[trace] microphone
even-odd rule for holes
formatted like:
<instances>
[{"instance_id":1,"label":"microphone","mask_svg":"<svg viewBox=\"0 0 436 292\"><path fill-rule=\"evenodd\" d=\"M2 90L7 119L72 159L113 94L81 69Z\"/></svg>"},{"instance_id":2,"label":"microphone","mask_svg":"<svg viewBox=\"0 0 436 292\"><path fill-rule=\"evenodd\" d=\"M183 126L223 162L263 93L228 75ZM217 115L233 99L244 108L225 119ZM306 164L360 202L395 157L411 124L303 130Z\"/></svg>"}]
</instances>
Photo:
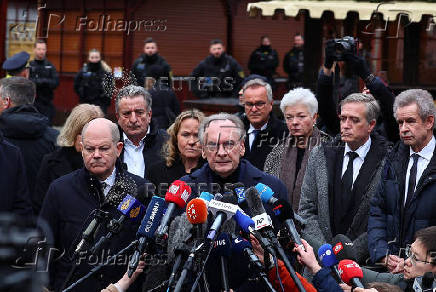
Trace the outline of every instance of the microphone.
<instances>
[{"instance_id":1,"label":"microphone","mask_svg":"<svg viewBox=\"0 0 436 292\"><path fill-rule=\"evenodd\" d=\"M165 200L168 205L168 207L157 230L156 235L156 239L161 239L167 231L170 218L177 205L180 209L185 209L186 203L189 198L191 194L191 188L184 181L176 180L170 186L167 191L165 196Z\"/></svg>"},{"instance_id":2,"label":"microphone","mask_svg":"<svg viewBox=\"0 0 436 292\"><path fill-rule=\"evenodd\" d=\"M202 224L207 222L207 211L206 202L200 198L195 198L188 203L186 209L186 217L192 225L192 234L189 232L184 216L179 216L174 219L170 229L174 235L168 242L168 251L169 253L173 251L177 255L169 278L168 289L171 290L178 270L182 262L182 258L188 255L192 247L186 243L192 236L196 240L202 236Z\"/></svg>"},{"instance_id":3,"label":"microphone","mask_svg":"<svg viewBox=\"0 0 436 292\"><path fill-rule=\"evenodd\" d=\"M229 286L228 275L228 264L227 260L228 258L231 254L231 242L228 233L226 233L222 232L215 241L214 243L214 247L213 251L215 255L220 257L221 274L222 288L225 292L230 290Z\"/></svg>"},{"instance_id":4,"label":"microphone","mask_svg":"<svg viewBox=\"0 0 436 292\"><path fill-rule=\"evenodd\" d=\"M94 237L96 231L100 226L103 220L107 219L109 215L109 213L98 209L93 219L89 224L85 230L82 235L82 239L81 240L76 247L74 254L76 255L81 251L83 250L85 243L90 244Z\"/></svg>"},{"instance_id":5,"label":"microphone","mask_svg":"<svg viewBox=\"0 0 436 292\"><path fill-rule=\"evenodd\" d=\"M207 237L208 240L213 241L216 239L221 226L227 219L231 217L236 213L239 208L236 204L237 204L237 200L235 196L229 194L225 194L222 199L222 201L218 201L214 199L209 202L209 210L215 215L215 219L209 230Z\"/></svg>"},{"instance_id":6,"label":"microphone","mask_svg":"<svg viewBox=\"0 0 436 292\"><path fill-rule=\"evenodd\" d=\"M340 261L346 259L356 261L354 249L354 245L352 241L349 238L342 234L337 234L333 239L333 251L338 261Z\"/></svg>"},{"instance_id":7,"label":"microphone","mask_svg":"<svg viewBox=\"0 0 436 292\"><path fill-rule=\"evenodd\" d=\"M210 194L212 193L206 192L201 192L200 196L199 197L199 198L204 200L206 202L206 206L208 206L209 202L213 199L214 199L214 195Z\"/></svg>"},{"instance_id":8,"label":"microphone","mask_svg":"<svg viewBox=\"0 0 436 292\"><path fill-rule=\"evenodd\" d=\"M264 271L264 268L258 257L253 253L251 243L247 240L241 237L237 237L236 235L232 234L232 254L239 254L243 253L248 259L252 268L257 275L262 279L265 286L269 291L274 292L276 291L270 283L266 274Z\"/></svg>"},{"instance_id":9,"label":"microphone","mask_svg":"<svg viewBox=\"0 0 436 292\"><path fill-rule=\"evenodd\" d=\"M285 225L290 235L292 240L299 246L303 246L300 235L299 234L296 228L294 221L295 217L294 218L294 213L289 203L282 199L278 199L273 205L273 211L279 221Z\"/></svg>"},{"instance_id":10,"label":"microphone","mask_svg":"<svg viewBox=\"0 0 436 292\"><path fill-rule=\"evenodd\" d=\"M259 194L263 203L273 204L277 202L278 199L274 197L273 198L274 192L269 186L268 186L262 183L258 183L255 187Z\"/></svg>"},{"instance_id":11,"label":"microphone","mask_svg":"<svg viewBox=\"0 0 436 292\"><path fill-rule=\"evenodd\" d=\"M364 288L364 287L360 280L361 279L363 278L363 273L360 267L355 261L349 260L346 259L339 262L339 266L338 269L341 276L342 281L348 285L353 287L354 288Z\"/></svg>"},{"instance_id":12,"label":"microphone","mask_svg":"<svg viewBox=\"0 0 436 292\"><path fill-rule=\"evenodd\" d=\"M324 244L319 248L318 253L318 257L324 267L330 268L334 274L335 279L338 283L342 282L340 273L339 272L337 267L338 263L336 257L333 252L332 247L330 244Z\"/></svg>"},{"instance_id":13,"label":"microphone","mask_svg":"<svg viewBox=\"0 0 436 292\"><path fill-rule=\"evenodd\" d=\"M255 228L261 232L261 234L267 237L279 254L297 287L301 291L305 291L305 290L300 280L297 276L289 260L272 229L272 225L268 222L267 218L269 218L263 206L262 201L258 192L255 187L250 187L246 192L246 200L251 211L254 216L253 219L256 224ZM257 221L261 227L262 226L259 230L257 227ZM265 226L261 225L265 224Z\"/></svg>"},{"instance_id":14,"label":"microphone","mask_svg":"<svg viewBox=\"0 0 436 292\"><path fill-rule=\"evenodd\" d=\"M145 212L145 208L140 201L131 195L127 194L117 208L122 214L116 221L115 219L111 220L108 226L109 231L106 235L101 237L94 246L91 250L91 254L96 254L99 250L104 242L105 242L109 239L115 234L120 233L122 225L127 218L135 222L139 221L139 218L143 218Z\"/></svg>"},{"instance_id":15,"label":"microphone","mask_svg":"<svg viewBox=\"0 0 436 292\"><path fill-rule=\"evenodd\" d=\"M136 234L137 238L139 238L135 251L131 258L129 262L128 269L128 274L129 278L132 276L138 265L140 257L144 252L149 240L154 236L160 220L162 218L164 209L166 204L164 199L156 196L153 196L147 208L146 213Z\"/></svg>"}]
</instances>

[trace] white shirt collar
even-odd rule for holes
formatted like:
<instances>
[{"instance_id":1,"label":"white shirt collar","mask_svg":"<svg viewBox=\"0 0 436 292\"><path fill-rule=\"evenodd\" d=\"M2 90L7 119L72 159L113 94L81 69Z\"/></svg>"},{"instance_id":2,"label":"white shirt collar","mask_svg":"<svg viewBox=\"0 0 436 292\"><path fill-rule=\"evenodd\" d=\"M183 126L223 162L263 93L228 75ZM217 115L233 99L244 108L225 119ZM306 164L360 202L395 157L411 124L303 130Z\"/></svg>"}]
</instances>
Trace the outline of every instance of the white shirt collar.
<instances>
[{"instance_id":1,"label":"white shirt collar","mask_svg":"<svg viewBox=\"0 0 436 292\"><path fill-rule=\"evenodd\" d=\"M112 174L103 181L99 181L102 183L104 182L105 183L109 186L112 187L114 185L116 177L116 167L114 167Z\"/></svg>"},{"instance_id":2,"label":"white shirt collar","mask_svg":"<svg viewBox=\"0 0 436 292\"><path fill-rule=\"evenodd\" d=\"M250 134L255 130L256 130L256 127L255 129L251 123L247 133ZM266 129L268 124L268 122L264 124L260 129L261 131Z\"/></svg>"},{"instance_id":3,"label":"white shirt collar","mask_svg":"<svg viewBox=\"0 0 436 292\"><path fill-rule=\"evenodd\" d=\"M436 144L436 142L434 136L433 136L429 142L427 144L420 152L416 152L419 156L429 161L430 161L433 155ZM410 156L415 153L410 146L409 154L410 152Z\"/></svg>"},{"instance_id":4,"label":"white shirt collar","mask_svg":"<svg viewBox=\"0 0 436 292\"><path fill-rule=\"evenodd\" d=\"M132 141L128 138L126 134L123 131L123 140L124 144L127 144L134 145ZM145 137L150 133L150 125L147 130L147 132L145 136L140 140L139 146L141 146L144 142Z\"/></svg>"},{"instance_id":5,"label":"white shirt collar","mask_svg":"<svg viewBox=\"0 0 436 292\"><path fill-rule=\"evenodd\" d=\"M371 146L371 137L369 137L367 141L356 150L353 152L356 152L362 160L363 159L364 159L369 151ZM348 152L353 151L348 145L346 142L345 146L344 157L346 156Z\"/></svg>"}]
</instances>

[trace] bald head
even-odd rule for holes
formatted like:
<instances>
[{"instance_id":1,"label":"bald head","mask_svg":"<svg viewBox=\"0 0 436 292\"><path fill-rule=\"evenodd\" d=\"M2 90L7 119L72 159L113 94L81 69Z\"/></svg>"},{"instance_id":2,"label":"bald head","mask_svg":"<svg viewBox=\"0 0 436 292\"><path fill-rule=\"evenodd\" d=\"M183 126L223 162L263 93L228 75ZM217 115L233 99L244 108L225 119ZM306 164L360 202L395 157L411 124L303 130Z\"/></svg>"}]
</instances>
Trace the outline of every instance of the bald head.
<instances>
[{"instance_id":1,"label":"bald head","mask_svg":"<svg viewBox=\"0 0 436 292\"><path fill-rule=\"evenodd\" d=\"M83 127L82 134L82 155L85 167L87 168L89 172L101 180L104 180L111 175L115 167L116 160L120 155L124 143L119 142L120 136L116 124L104 118L98 118L89 122Z\"/></svg>"},{"instance_id":2,"label":"bald head","mask_svg":"<svg viewBox=\"0 0 436 292\"><path fill-rule=\"evenodd\" d=\"M97 132L102 131L106 134L107 134L108 132L111 137L113 143L119 142L120 138L120 134L117 125L111 121L105 118L99 118L92 120L86 124L85 125L82 130L82 143L88 127L89 129Z\"/></svg>"}]
</instances>

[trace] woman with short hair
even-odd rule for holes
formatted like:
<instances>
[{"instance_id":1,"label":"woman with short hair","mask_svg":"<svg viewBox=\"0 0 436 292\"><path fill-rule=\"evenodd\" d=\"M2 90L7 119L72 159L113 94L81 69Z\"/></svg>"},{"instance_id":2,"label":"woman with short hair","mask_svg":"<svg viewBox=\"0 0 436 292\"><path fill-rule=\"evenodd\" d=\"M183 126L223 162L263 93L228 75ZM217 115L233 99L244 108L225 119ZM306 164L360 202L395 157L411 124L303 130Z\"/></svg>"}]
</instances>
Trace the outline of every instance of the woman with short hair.
<instances>
[{"instance_id":1,"label":"woman with short hair","mask_svg":"<svg viewBox=\"0 0 436 292\"><path fill-rule=\"evenodd\" d=\"M314 95L309 89L301 88L296 88L286 93L281 101L280 108L283 113L289 132L289 136L276 146L273 149L267 157L264 167L265 172L275 176L284 182L288 190L289 202L292 206L294 211L297 211L299 206L301 186L303 181L304 175L311 150L322 142L330 139L330 136L317 128L315 124L318 114L318 102Z\"/></svg>"}]
</instances>

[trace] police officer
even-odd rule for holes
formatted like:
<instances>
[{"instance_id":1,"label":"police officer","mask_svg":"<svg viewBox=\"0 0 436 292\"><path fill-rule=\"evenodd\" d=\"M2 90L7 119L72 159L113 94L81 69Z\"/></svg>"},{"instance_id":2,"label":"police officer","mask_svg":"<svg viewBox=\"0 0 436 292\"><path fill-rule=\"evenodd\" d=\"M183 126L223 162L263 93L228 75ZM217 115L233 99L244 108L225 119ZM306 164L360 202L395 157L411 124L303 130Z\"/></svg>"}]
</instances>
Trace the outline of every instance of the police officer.
<instances>
[{"instance_id":1,"label":"police officer","mask_svg":"<svg viewBox=\"0 0 436 292\"><path fill-rule=\"evenodd\" d=\"M26 65L30 57L30 56L27 52L23 51L17 53L5 60L1 68L7 72L7 77L14 76L28 78L29 76L29 71Z\"/></svg>"},{"instance_id":2,"label":"police officer","mask_svg":"<svg viewBox=\"0 0 436 292\"><path fill-rule=\"evenodd\" d=\"M195 95L200 98L233 97L237 98L238 94L239 86L244 77L244 73L242 68L234 58L226 54L222 40L216 39L211 41L209 50L210 55L200 62L190 75L195 78L193 84L192 88Z\"/></svg>"},{"instance_id":3,"label":"police officer","mask_svg":"<svg viewBox=\"0 0 436 292\"><path fill-rule=\"evenodd\" d=\"M114 80L111 72L111 68L101 59L101 55L99 51L95 49L90 49L88 57L88 63L85 63L80 72L77 73L74 82L74 90L79 96L79 102L92 104L100 106L102 110L106 115L107 109L110 104L114 87Z\"/></svg>"},{"instance_id":4,"label":"police officer","mask_svg":"<svg viewBox=\"0 0 436 292\"><path fill-rule=\"evenodd\" d=\"M39 112L48 117L51 126L55 112L55 108L52 101L53 99L53 90L59 86L59 76L53 64L47 60L46 55L47 49L47 45L44 40L37 40L34 46L34 53L35 59L30 62L30 66L29 79L35 83L36 87L36 94L35 105Z\"/></svg>"},{"instance_id":5,"label":"police officer","mask_svg":"<svg viewBox=\"0 0 436 292\"><path fill-rule=\"evenodd\" d=\"M292 49L285 55L283 65L284 71L288 74L289 78L289 86L291 90L296 87L303 86L304 60L304 49L303 51L304 43L304 39L301 34L297 33L294 37L294 45Z\"/></svg>"},{"instance_id":6,"label":"police officer","mask_svg":"<svg viewBox=\"0 0 436 292\"><path fill-rule=\"evenodd\" d=\"M271 42L268 36L261 36L261 45L255 50L252 53L249 60L248 67L251 74L255 74L260 75L266 77L269 83L273 86L273 76L275 73L278 66L279 62L277 51L271 48Z\"/></svg>"},{"instance_id":7,"label":"police officer","mask_svg":"<svg viewBox=\"0 0 436 292\"><path fill-rule=\"evenodd\" d=\"M147 76L147 68L153 65L162 67L160 68L164 73L164 77L170 82L172 75L171 67L163 57L159 55L156 41L150 37L145 40L144 45L144 53L138 58L134 62L132 69L133 74L136 79L137 85L144 87L145 83L145 79Z\"/></svg>"}]
</instances>

